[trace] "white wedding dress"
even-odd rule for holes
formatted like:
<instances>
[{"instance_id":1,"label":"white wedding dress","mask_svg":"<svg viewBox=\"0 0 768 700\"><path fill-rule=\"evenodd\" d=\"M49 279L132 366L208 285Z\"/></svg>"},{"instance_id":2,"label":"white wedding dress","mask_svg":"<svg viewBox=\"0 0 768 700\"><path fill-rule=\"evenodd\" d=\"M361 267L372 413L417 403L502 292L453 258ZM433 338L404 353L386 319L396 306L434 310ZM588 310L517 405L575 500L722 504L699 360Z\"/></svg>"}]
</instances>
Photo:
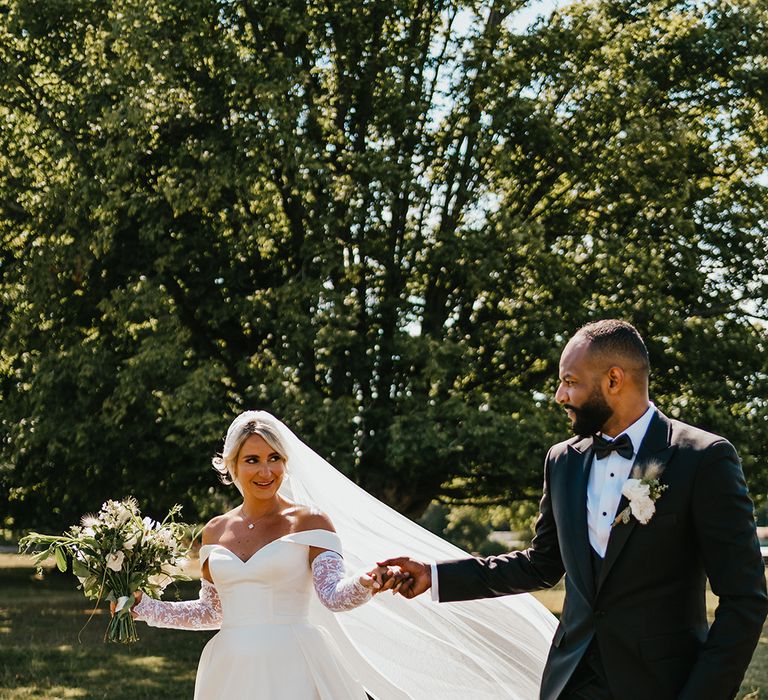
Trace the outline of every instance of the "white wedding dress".
<instances>
[{"instance_id":1,"label":"white wedding dress","mask_svg":"<svg viewBox=\"0 0 768 700\"><path fill-rule=\"evenodd\" d=\"M200 560L208 559L210 571L221 601L222 617L220 632L208 642L201 656L196 679L195 700L211 700L221 698L271 698L283 700L365 700L366 695L361 686L341 668L330 637L309 622L308 611L310 600L314 593L308 565L308 545L338 550L338 536L327 531L313 530L284 537L265 545L244 562L226 548L218 545L203 546Z\"/></svg>"},{"instance_id":2,"label":"white wedding dress","mask_svg":"<svg viewBox=\"0 0 768 700\"><path fill-rule=\"evenodd\" d=\"M357 576L345 577L338 534L325 530L309 530L286 535L265 545L244 561L226 547L216 544L202 546L200 552L201 566L207 559L214 584L203 581L200 600L179 603L156 601L145 595L135 611L140 619L154 626L196 630L218 628L219 632L206 644L198 663L194 700L254 699L287 700L365 700L367 695L352 669L345 666L344 654L325 630L309 621L310 606L314 598L334 612L351 609L371 599L370 591L360 584ZM311 573L308 564L308 550L311 545L328 550L315 558ZM400 692L392 686L393 697L401 696Z\"/></svg>"}]
</instances>

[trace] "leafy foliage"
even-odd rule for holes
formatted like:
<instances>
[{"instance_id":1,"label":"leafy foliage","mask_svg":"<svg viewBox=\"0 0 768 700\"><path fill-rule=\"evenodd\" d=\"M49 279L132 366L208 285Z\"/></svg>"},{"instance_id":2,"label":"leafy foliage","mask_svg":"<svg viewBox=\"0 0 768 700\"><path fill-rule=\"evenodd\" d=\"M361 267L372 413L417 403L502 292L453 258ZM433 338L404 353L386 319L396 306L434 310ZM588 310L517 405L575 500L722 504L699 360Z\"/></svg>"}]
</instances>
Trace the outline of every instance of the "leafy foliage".
<instances>
[{"instance_id":1,"label":"leafy foliage","mask_svg":"<svg viewBox=\"0 0 768 700\"><path fill-rule=\"evenodd\" d=\"M562 342L580 323L619 315L637 324L647 339L653 360L655 401L665 410L728 436L738 446L754 490L765 491L768 441L766 309L767 9L747 0L692 2L576 1L523 31L513 22L524 1L286 0L96 0L8 0L0 21L0 345L2 510L22 524L57 527L109 497L130 493L160 509L182 501L187 518L211 512L216 485L207 464L234 412L251 406L272 411L365 488L414 517L432 501L497 503L537 498L546 446L566 436L564 419L550 401Z\"/></svg>"}]
</instances>

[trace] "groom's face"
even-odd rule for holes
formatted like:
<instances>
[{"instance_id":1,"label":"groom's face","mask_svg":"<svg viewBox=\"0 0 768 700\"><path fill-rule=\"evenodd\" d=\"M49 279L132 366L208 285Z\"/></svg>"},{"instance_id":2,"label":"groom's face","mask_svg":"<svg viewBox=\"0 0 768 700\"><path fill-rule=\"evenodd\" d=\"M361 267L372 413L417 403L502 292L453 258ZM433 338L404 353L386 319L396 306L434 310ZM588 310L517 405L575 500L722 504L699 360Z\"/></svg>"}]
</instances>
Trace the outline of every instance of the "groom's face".
<instances>
[{"instance_id":1,"label":"groom's face","mask_svg":"<svg viewBox=\"0 0 768 700\"><path fill-rule=\"evenodd\" d=\"M596 366L590 354L588 341L575 339L566 346L560 361L560 384L555 396L556 400L566 411L570 419L574 433L581 436L588 436L600 431L613 414L613 410L606 400L602 385L605 373Z\"/></svg>"},{"instance_id":2,"label":"groom's face","mask_svg":"<svg viewBox=\"0 0 768 700\"><path fill-rule=\"evenodd\" d=\"M594 386L592 394L579 406L572 404L566 405L566 409L570 411L573 432L578 436L586 437L594 434L601 430L609 418L613 415L613 411L604 398L600 384L598 381Z\"/></svg>"}]
</instances>

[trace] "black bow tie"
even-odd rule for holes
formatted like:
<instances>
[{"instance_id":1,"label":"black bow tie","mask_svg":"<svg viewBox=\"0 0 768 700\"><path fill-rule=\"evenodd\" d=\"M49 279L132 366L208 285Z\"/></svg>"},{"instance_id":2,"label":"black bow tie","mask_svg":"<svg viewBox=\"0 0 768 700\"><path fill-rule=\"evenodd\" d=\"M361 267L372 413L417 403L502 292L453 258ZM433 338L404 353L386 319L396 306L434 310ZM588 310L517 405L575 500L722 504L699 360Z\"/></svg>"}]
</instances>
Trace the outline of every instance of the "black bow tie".
<instances>
[{"instance_id":1,"label":"black bow tie","mask_svg":"<svg viewBox=\"0 0 768 700\"><path fill-rule=\"evenodd\" d=\"M593 436L593 447L595 454L597 460L602 459L608 456L612 451L616 451L618 454L626 459L631 459L634 454L634 450L632 442L630 438L627 434L622 434L617 439L610 441L598 435Z\"/></svg>"}]
</instances>

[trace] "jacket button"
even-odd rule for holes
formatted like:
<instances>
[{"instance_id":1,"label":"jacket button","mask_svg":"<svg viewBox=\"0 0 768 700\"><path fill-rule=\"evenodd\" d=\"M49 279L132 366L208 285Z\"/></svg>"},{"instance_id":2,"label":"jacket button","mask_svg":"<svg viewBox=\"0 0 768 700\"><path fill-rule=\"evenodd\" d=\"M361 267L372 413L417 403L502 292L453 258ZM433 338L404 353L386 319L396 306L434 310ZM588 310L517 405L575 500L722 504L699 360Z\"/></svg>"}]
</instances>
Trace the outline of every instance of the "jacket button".
<instances>
[{"instance_id":1,"label":"jacket button","mask_svg":"<svg viewBox=\"0 0 768 700\"><path fill-rule=\"evenodd\" d=\"M604 617L606 613L602 610L598 610L594 612L595 617L600 618Z\"/></svg>"}]
</instances>

